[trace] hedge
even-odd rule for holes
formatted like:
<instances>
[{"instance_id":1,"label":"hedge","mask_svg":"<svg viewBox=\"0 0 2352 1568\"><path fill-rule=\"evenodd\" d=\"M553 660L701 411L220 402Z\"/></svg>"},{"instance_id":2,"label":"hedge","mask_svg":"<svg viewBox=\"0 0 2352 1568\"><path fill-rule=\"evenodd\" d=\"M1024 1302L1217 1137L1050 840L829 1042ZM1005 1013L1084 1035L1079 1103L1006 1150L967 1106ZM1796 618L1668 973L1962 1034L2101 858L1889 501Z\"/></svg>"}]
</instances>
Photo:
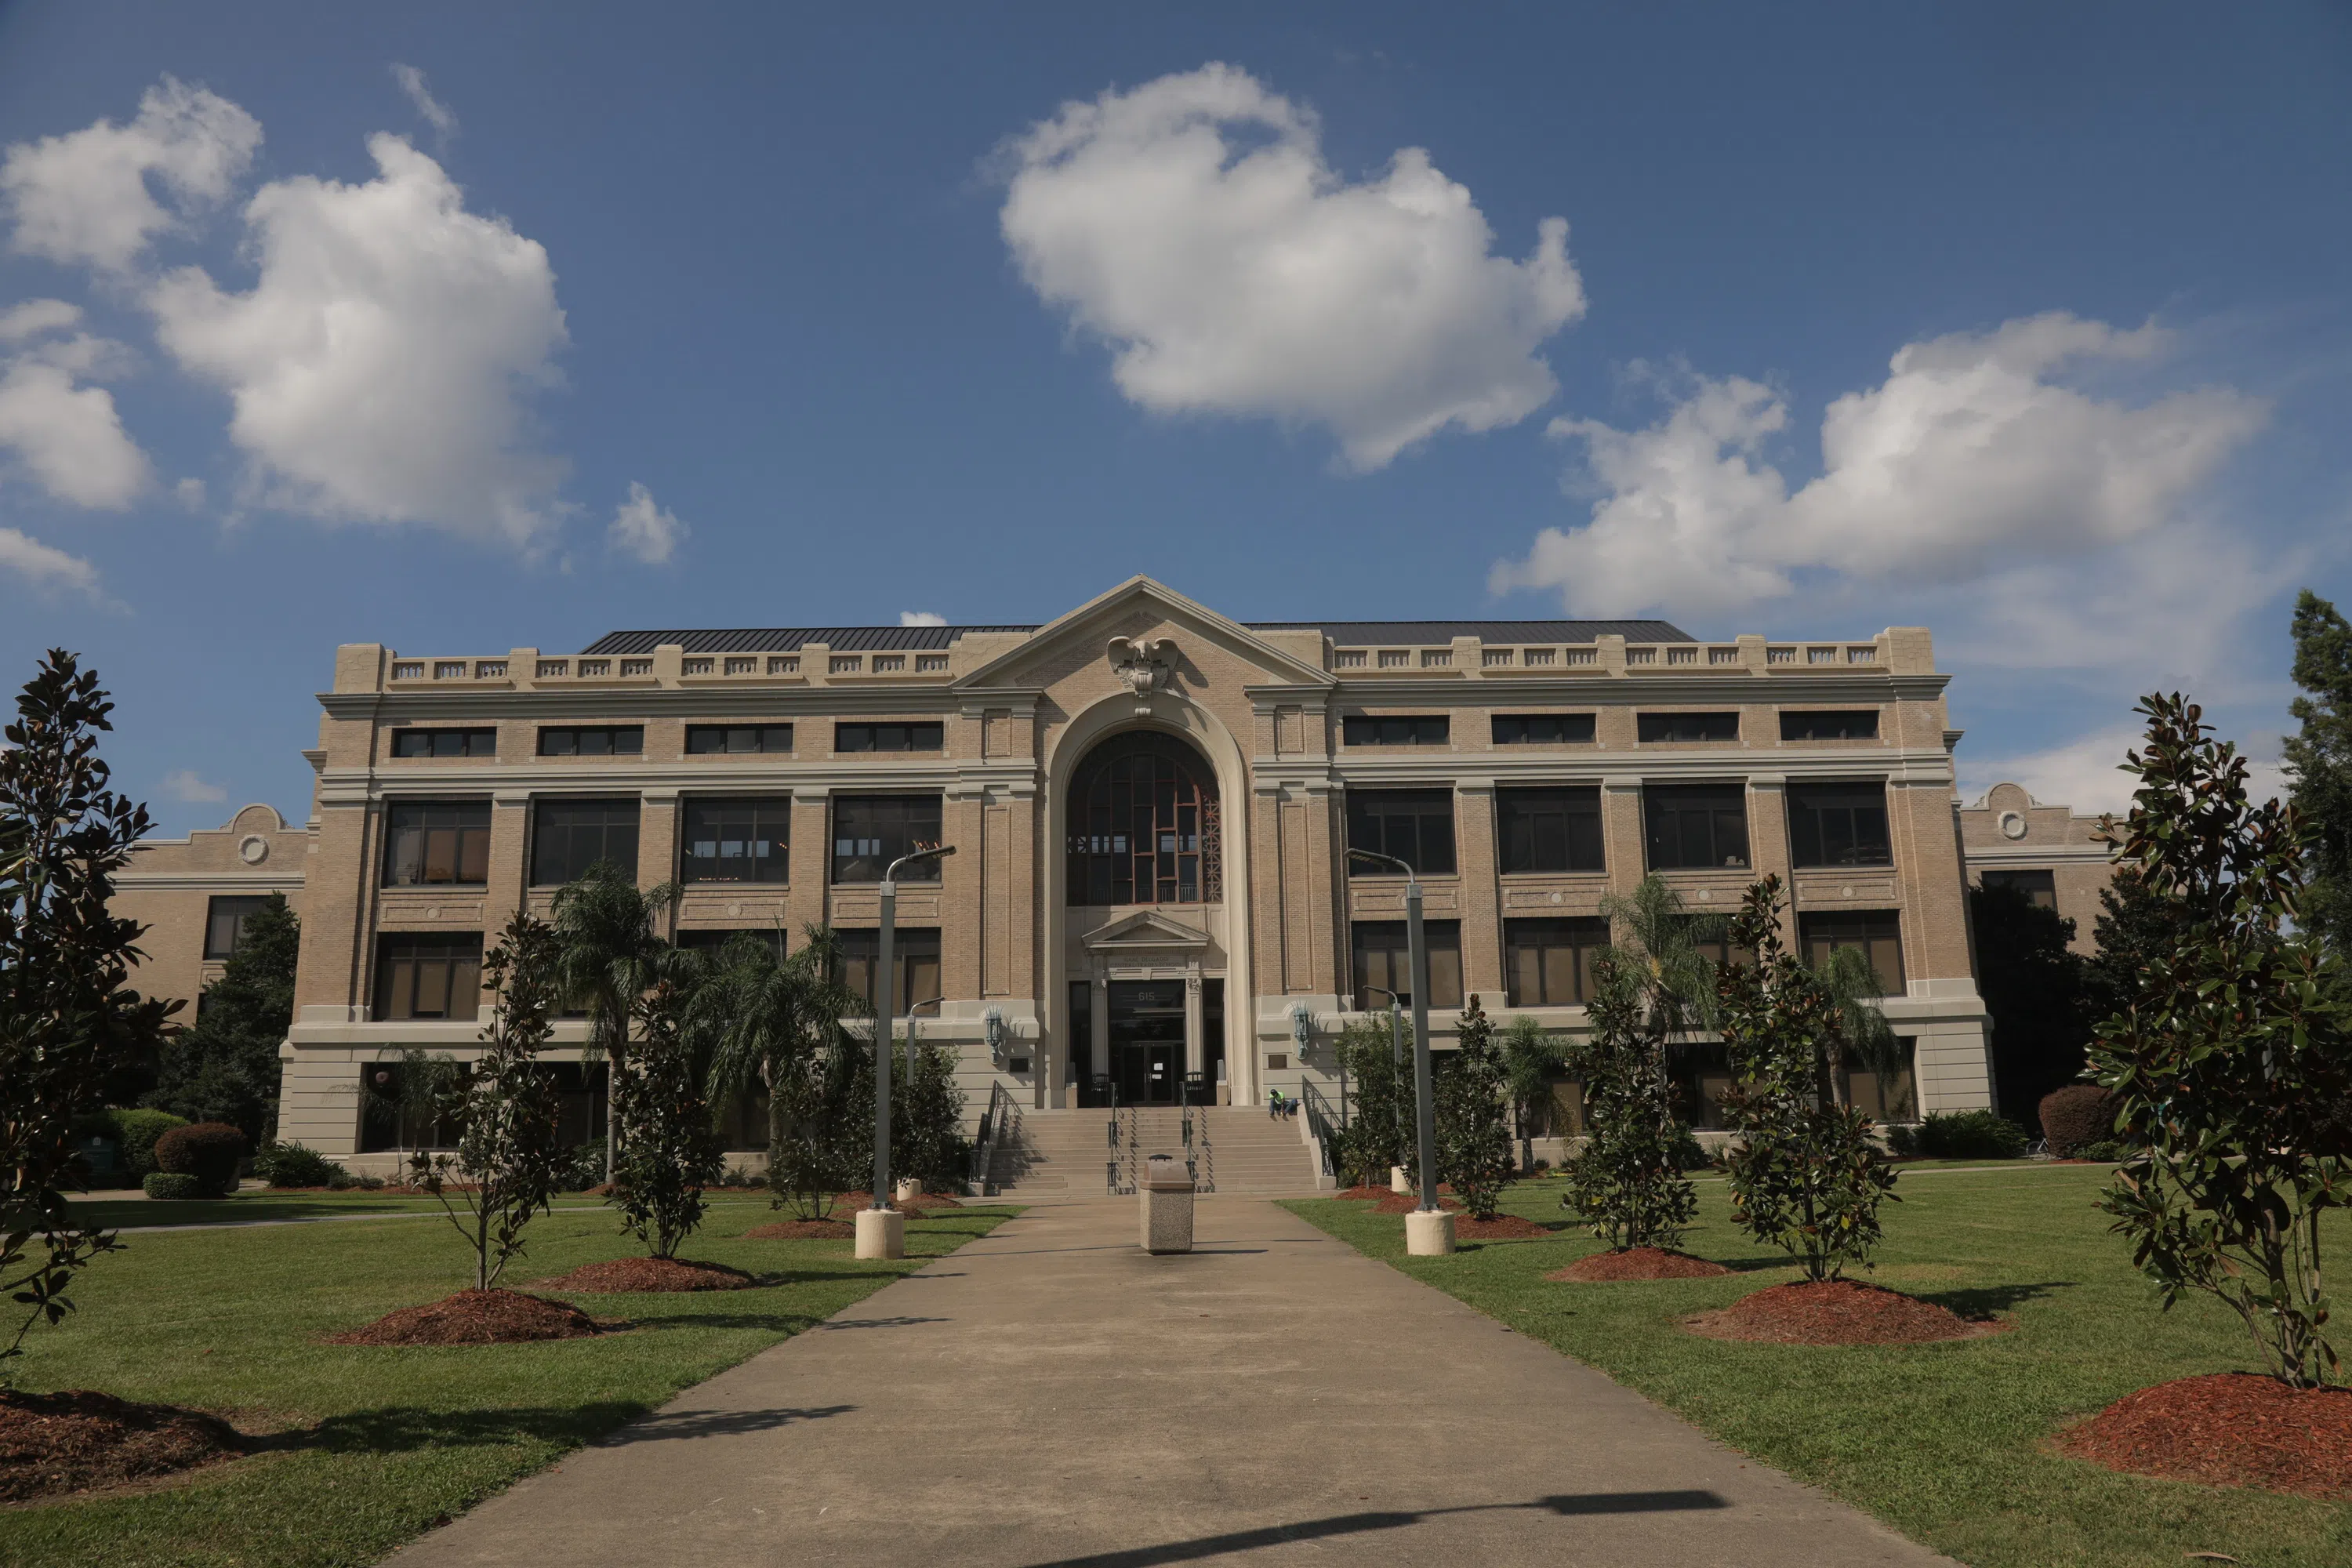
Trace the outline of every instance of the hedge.
<instances>
[{"instance_id":1,"label":"hedge","mask_svg":"<svg viewBox=\"0 0 2352 1568\"><path fill-rule=\"evenodd\" d=\"M2114 1141L2116 1106L2106 1090L2095 1085L2079 1084L2063 1088L2042 1099L2038 1112L2052 1156L2070 1159L2089 1144Z\"/></svg>"},{"instance_id":2,"label":"hedge","mask_svg":"<svg viewBox=\"0 0 2352 1568\"><path fill-rule=\"evenodd\" d=\"M239 1168L251 1151L250 1142L242 1131L227 1123L207 1122L171 1129L155 1142L155 1160L162 1172L193 1176L207 1194L224 1195L236 1189Z\"/></svg>"}]
</instances>

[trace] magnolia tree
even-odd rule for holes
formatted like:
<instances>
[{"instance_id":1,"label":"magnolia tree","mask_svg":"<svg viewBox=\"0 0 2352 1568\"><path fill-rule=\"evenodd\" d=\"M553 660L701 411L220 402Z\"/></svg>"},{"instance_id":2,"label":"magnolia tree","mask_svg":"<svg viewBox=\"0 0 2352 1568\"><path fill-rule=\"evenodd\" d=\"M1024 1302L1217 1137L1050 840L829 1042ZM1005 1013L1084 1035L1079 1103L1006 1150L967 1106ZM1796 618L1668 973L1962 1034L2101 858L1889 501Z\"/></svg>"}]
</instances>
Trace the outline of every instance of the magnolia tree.
<instances>
[{"instance_id":1,"label":"magnolia tree","mask_svg":"<svg viewBox=\"0 0 2352 1568\"><path fill-rule=\"evenodd\" d=\"M1666 1010L1652 1005L1645 973L1614 953L1603 953L1594 961L1588 1037L1570 1047L1566 1065L1582 1084L1585 1132L1582 1147L1564 1164L1569 1186L1562 1204L1613 1248L1678 1247L1696 1210L1696 1191L1682 1168L1690 1133L1675 1115L1666 1058Z\"/></svg>"},{"instance_id":2,"label":"magnolia tree","mask_svg":"<svg viewBox=\"0 0 2352 1568\"><path fill-rule=\"evenodd\" d=\"M1436 1163L1441 1180L1451 1184L1471 1217L1485 1220L1495 1218L1501 1192L1511 1184L1514 1166L1511 1139L1507 1119L1507 1071L1492 1022L1474 994L1457 1020L1457 1047L1434 1076Z\"/></svg>"},{"instance_id":3,"label":"magnolia tree","mask_svg":"<svg viewBox=\"0 0 2352 1568\"><path fill-rule=\"evenodd\" d=\"M2276 1378L2299 1388L2342 1381L2320 1265L2323 1215L2352 1203L2352 1148L2339 1110L2352 1093L2352 1050L2336 965L2300 918L2308 863L2306 828L2293 807L2248 799L2245 761L2202 723L2200 709L2178 694L2144 699L2147 741L2124 764L2140 779L2127 820L2109 832L2120 864L2174 910L2167 940L2150 945L2121 1010L2097 1027L2091 1070L2116 1101L2116 1132L2129 1152L2102 1203L2168 1308L2189 1290L2214 1295L2240 1316Z\"/></svg>"},{"instance_id":4,"label":"magnolia tree","mask_svg":"<svg viewBox=\"0 0 2352 1568\"><path fill-rule=\"evenodd\" d=\"M1355 1184L1387 1185L1391 1166L1410 1166L1412 1157L1413 1106L1410 1047L1400 1062L1392 1020L1360 1021L1345 1026L1336 1042L1336 1052L1349 1089L1349 1117L1332 1142L1330 1152L1336 1173Z\"/></svg>"},{"instance_id":5,"label":"magnolia tree","mask_svg":"<svg viewBox=\"0 0 2352 1568\"><path fill-rule=\"evenodd\" d=\"M1878 1206L1893 1196L1895 1174L1871 1140L1872 1120L1828 1094L1832 1065L1849 1034L1839 1008L1816 975L1786 950L1780 935L1781 884L1775 874L1751 885L1729 930L1733 947L1755 953L1754 961L1729 963L1717 975L1718 1022L1735 1082L1721 1100L1738 1138L1728 1156L1729 1186L1737 1219L1758 1240L1790 1251L1812 1282L1838 1279L1846 1265L1865 1263L1880 1239Z\"/></svg>"},{"instance_id":6,"label":"magnolia tree","mask_svg":"<svg viewBox=\"0 0 2352 1568\"><path fill-rule=\"evenodd\" d=\"M720 1178L725 1155L712 1107L703 1094L705 1073L693 1045L691 991L673 979L663 979L639 1000L633 1010L636 1027L627 1043L615 1089L620 1142L610 1201L620 1211L625 1230L646 1244L656 1258L675 1258L677 1247L698 1226L707 1211L702 1191Z\"/></svg>"},{"instance_id":7,"label":"magnolia tree","mask_svg":"<svg viewBox=\"0 0 2352 1568\"><path fill-rule=\"evenodd\" d=\"M97 737L110 729L109 697L68 652L52 649L21 693L0 750L0 1291L25 1311L0 1358L16 1356L34 1323L58 1321L72 1306L67 1292L75 1273L116 1244L111 1235L74 1219L64 1194L74 1156L68 1132L76 1118L100 1110L108 1079L155 1053L180 1003L144 999L125 984L142 928L109 911L113 879L151 825L144 806L110 791L110 768L97 756Z\"/></svg>"},{"instance_id":8,"label":"magnolia tree","mask_svg":"<svg viewBox=\"0 0 2352 1568\"><path fill-rule=\"evenodd\" d=\"M491 1289L509 1260L523 1252L522 1232L535 1213L548 1211L565 1162L558 1134L559 1096L553 1076L536 1058L553 1033L553 1021L565 993L560 979L560 942L552 928L525 910L513 915L484 963L485 985L495 994L491 1016L481 1035L485 1048L463 1078L448 1075L440 1117L460 1128L453 1154L418 1151L410 1157L410 1181L438 1198L447 1217L475 1251L477 1290Z\"/></svg>"}]
</instances>

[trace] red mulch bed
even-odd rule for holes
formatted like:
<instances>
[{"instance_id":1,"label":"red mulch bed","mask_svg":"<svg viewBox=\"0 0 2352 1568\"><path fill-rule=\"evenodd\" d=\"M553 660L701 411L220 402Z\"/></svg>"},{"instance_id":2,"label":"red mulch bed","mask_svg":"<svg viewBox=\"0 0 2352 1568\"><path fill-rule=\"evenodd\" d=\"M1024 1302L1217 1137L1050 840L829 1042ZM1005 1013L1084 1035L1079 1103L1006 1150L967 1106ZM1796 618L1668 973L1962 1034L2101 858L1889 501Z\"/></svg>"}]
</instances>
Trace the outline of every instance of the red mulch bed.
<instances>
[{"instance_id":1,"label":"red mulch bed","mask_svg":"<svg viewBox=\"0 0 2352 1568\"><path fill-rule=\"evenodd\" d=\"M891 1205L902 1209L930 1210L963 1207L960 1200L942 1194L926 1193L919 1194L907 1204ZM870 1207L872 1203L871 1192L859 1191L841 1194L835 1199L836 1210L854 1210Z\"/></svg>"},{"instance_id":2,"label":"red mulch bed","mask_svg":"<svg viewBox=\"0 0 2352 1568\"><path fill-rule=\"evenodd\" d=\"M590 1336L604 1331L594 1320L569 1304L503 1289L486 1291L467 1289L428 1305L400 1309L366 1326L328 1338L330 1343L387 1346L440 1346L522 1342Z\"/></svg>"},{"instance_id":3,"label":"red mulch bed","mask_svg":"<svg viewBox=\"0 0 2352 1568\"><path fill-rule=\"evenodd\" d=\"M856 1232L854 1221L836 1219L813 1220L793 1219L767 1224L744 1232L746 1239L854 1239Z\"/></svg>"},{"instance_id":4,"label":"red mulch bed","mask_svg":"<svg viewBox=\"0 0 2352 1568\"><path fill-rule=\"evenodd\" d=\"M645 1257L635 1257L583 1266L563 1276L533 1282L540 1288L582 1293L676 1292L741 1289L757 1283L749 1273L721 1265Z\"/></svg>"},{"instance_id":5,"label":"red mulch bed","mask_svg":"<svg viewBox=\"0 0 2352 1568\"><path fill-rule=\"evenodd\" d=\"M2217 1485L2249 1487L2336 1500L2352 1499L2352 1389L2292 1390L2267 1375L2219 1373L2169 1382L2128 1394L2096 1415L2061 1433L2053 1443L2059 1451L2123 1472Z\"/></svg>"},{"instance_id":6,"label":"red mulch bed","mask_svg":"<svg viewBox=\"0 0 2352 1568\"><path fill-rule=\"evenodd\" d=\"M1646 1247L1597 1253L1544 1277L1553 1282L1607 1282L1688 1279L1721 1276L1733 1272L1725 1266L1675 1250Z\"/></svg>"},{"instance_id":7,"label":"red mulch bed","mask_svg":"<svg viewBox=\"0 0 2352 1568\"><path fill-rule=\"evenodd\" d=\"M1785 1283L1750 1294L1728 1308L1685 1320L1685 1329L1716 1339L1814 1345L1919 1343L1977 1337L1999 1331L1997 1324L1968 1321L1941 1306L1885 1289L1849 1281Z\"/></svg>"},{"instance_id":8,"label":"red mulch bed","mask_svg":"<svg viewBox=\"0 0 2352 1568\"><path fill-rule=\"evenodd\" d=\"M1373 1212L1383 1215L1402 1215L1416 1210L1422 1205L1417 1193L1399 1194L1386 1193L1381 1195ZM1459 1200L1450 1197L1440 1197L1440 1208L1459 1212L1464 1206Z\"/></svg>"},{"instance_id":9,"label":"red mulch bed","mask_svg":"<svg viewBox=\"0 0 2352 1568\"><path fill-rule=\"evenodd\" d=\"M161 1476L236 1456L243 1450L242 1439L229 1426L207 1415L167 1405L127 1402L101 1393L78 1390L45 1394L0 1391L0 1502L16 1503Z\"/></svg>"},{"instance_id":10,"label":"red mulch bed","mask_svg":"<svg viewBox=\"0 0 2352 1568\"><path fill-rule=\"evenodd\" d=\"M1456 1215L1454 1230L1456 1240L1507 1240L1549 1238L1554 1232L1538 1223L1517 1215L1500 1214L1491 1220L1479 1220L1465 1214Z\"/></svg>"},{"instance_id":11,"label":"red mulch bed","mask_svg":"<svg viewBox=\"0 0 2352 1568\"><path fill-rule=\"evenodd\" d=\"M1351 1200L1380 1200L1394 1195L1387 1185L1360 1185L1339 1191L1334 1194L1337 1198Z\"/></svg>"}]
</instances>

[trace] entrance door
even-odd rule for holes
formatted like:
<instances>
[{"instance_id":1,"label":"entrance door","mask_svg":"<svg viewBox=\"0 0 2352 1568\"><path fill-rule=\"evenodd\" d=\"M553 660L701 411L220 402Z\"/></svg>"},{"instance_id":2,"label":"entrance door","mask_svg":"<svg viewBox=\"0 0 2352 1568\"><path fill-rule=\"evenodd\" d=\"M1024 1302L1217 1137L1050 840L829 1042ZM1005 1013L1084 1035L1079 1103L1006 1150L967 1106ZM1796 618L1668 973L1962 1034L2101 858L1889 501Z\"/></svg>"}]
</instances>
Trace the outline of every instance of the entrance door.
<instances>
[{"instance_id":1,"label":"entrance door","mask_svg":"<svg viewBox=\"0 0 2352 1568\"><path fill-rule=\"evenodd\" d=\"M1179 981L1112 982L1109 987L1109 1055L1111 1072L1121 1103L1175 1103L1184 1062L1184 985Z\"/></svg>"}]
</instances>

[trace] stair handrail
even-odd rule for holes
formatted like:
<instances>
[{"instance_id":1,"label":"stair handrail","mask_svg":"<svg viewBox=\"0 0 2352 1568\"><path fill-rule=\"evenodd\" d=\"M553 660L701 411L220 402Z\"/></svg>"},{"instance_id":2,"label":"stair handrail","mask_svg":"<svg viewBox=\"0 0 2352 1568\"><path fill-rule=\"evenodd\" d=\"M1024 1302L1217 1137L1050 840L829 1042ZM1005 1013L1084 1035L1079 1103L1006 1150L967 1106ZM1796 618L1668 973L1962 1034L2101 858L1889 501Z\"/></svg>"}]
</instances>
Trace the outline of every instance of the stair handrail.
<instances>
[{"instance_id":1,"label":"stair handrail","mask_svg":"<svg viewBox=\"0 0 2352 1568\"><path fill-rule=\"evenodd\" d=\"M1016 1110L1011 1095L1002 1080L992 1080L989 1103L983 1111L974 1142L968 1184L976 1195L986 1196L994 1152L1005 1134Z\"/></svg>"},{"instance_id":2,"label":"stair handrail","mask_svg":"<svg viewBox=\"0 0 2352 1568\"><path fill-rule=\"evenodd\" d=\"M1136 1106L1112 1108L1108 1127L1108 1142L1110 1152L1106 1169L1107 1187L1111 1195L1130 1195L1137 1191L1139 1175L1139 1131Z\"/></svg>"},{"instance_id":3,"label":"stair handrail","mask_svg":"<svg viewBox=\"0 0 2352 1568\"><path fill-rule=\"evenodd\" d=\"M1301 1095L1307 1131L1314 1145L1322 1175L1337 1178L1331 1154L1331 1144L1337 1134L1339 1123L1328 1100L1312 1081L1302 1079Z\"/></svg>"}]
</instances>

